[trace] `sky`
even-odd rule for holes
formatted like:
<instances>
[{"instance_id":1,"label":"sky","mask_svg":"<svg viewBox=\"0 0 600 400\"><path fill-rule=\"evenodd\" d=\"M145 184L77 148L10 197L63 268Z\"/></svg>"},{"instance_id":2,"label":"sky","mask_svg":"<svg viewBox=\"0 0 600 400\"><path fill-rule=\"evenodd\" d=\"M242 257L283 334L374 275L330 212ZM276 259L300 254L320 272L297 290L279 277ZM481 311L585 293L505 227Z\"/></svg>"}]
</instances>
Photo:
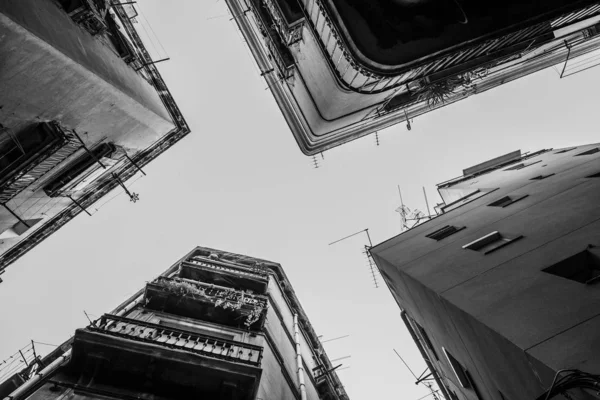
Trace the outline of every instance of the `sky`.
<instances>
[{"instance_id":1,"label":"sky","mask_svg":"<svg viewBox=\"0 0 600 400\"><path fill-rule=\"evenodd\" d=\"M414 380L392 349L396 349L418 375L426 367L400 319L400 311L379 276L376 289L363 251L368 239L362 234L329 247L331 242L368 227L375 244L400 233L398 184L407 206L425 210L422 187L426 188L431 208L439 201L434 184L459 176L464 168L515 150L531 151L600 142L597 130L597 96L593 88L600 87L599 68L560 80L553 68L481 94L415 119L410 132L401 124L380 132L378 147L372 135L326 152L317 169L299 149L226 9L223 0L170 0L139 0L138 5L171 59L157 65L193 132L145 168L147 175L130 186L141 198L133 204L118 189L92 207L93 217L81 214L8 268L0 288L1 339L0 362L32 340L58 345L87 323L84 311L94 318L113 308L198 245L281 262L316 331L325 340L350 336L323 344L331 359L346 357L339 375L351 399L416 399L427 394L427 389L414 385ZM52 351L52 346L38 345L39 352Z\"/></svg>"}]
</instances>

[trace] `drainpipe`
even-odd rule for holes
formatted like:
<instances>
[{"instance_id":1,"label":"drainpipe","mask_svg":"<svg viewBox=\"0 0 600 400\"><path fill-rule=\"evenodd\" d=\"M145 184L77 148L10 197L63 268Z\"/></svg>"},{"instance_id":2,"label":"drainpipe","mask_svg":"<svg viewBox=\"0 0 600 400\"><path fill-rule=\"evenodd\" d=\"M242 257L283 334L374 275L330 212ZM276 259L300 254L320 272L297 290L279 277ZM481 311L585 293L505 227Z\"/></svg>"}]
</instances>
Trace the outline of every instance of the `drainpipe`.
<instances>
[{"instance_id":1,"label":"drainpipe","mask_svg":"<svg viewBox=\"0 0 600 400\"><path fill-rule=\"evenodd\" d=\"M45 368L23 384L10 394L3 400L16 400L44 378L48 376L54 372L60 367L67 363L71 357L71 349L69 349Z\"/></svg>"},{"instance_id":2,"label":"drainpipe","mask_svg":"<svg viewBox=\"0 0 600 400\"><path fill-rule=\"evenodd\" d=\"M296 312L294 315L294 335L296 347L297 371L300 392L301 396L301 400L307 400L306 391L304 380L304 369L302 359L300 343L300 335L298 321L298 315Z\"/></svg>"},{"instance_id":3,"label":"drainpipe","mask_svg":"<svg viewBox=\"0 0 600 400\"><path fill-rule=\"evenodd\" d=\"M412 338L420 352L437 385L441 391L444 396L446 400L451 400L448 392L446 386L442 383L438 373L429 359L429 358L417 336L408 318L406 311L402 310L401 313L401 317L405 324Z\"/></svg>"}]
</instances>

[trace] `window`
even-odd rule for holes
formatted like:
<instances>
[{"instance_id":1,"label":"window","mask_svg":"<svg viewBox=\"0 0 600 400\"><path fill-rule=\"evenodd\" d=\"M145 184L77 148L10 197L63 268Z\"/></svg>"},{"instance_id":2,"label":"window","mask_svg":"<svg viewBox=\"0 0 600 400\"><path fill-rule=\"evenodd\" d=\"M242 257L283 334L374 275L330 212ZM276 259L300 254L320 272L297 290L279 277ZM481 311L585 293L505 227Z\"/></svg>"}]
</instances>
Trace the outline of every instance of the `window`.
<instances>
[{"instance_id":1,"label":"window","mask_svg":"<svg viewBox=\"0 0 600 400\"><path fill-rule=\"evenodd\" d=\"M529 196L527 195L514 195L512 196L505 196L489 204L488 205L488 206L493 207L501 207L503 208L508 206L518 201L527 197Z\"/></svg>"},{"instance_id":2,"label":"window","mask_svg":"<svg viewBox=\"0 0 600 400\"><path fill-rule=\"evenodd\" d=\"M442 347L442 349L455 375L458 380L458 382L463 388L467 388L471 387L470 381L464 368L448 351L448 350Z\"/></svg>"},{"instance_id":3,"label":"window","mask_svg":"<svg viewBox=\"0 0 600 400\"><path fill-rule=\"evenodd\" d=\"M28 219L23 222L19 221L11 227L6 229L0 233L0 239L8 239L18 237L25 233L42 219Z\"/></svg>"},{"instance_id":4,"label":"window","mask_svg":"<svg viewBox=\"0 0 600 400\"><path fill-rule=\"evenodd\" d=\"M600 151L600 150L597 146L596 148L591 149L581 153L574 155L577 156L582 156L594 154Z\"/></svg>"},{"instance_id":5,"label":"window","mask_svg":"<svg viewBox=\"0 0 600 400\"><path fill-rule=\"evenodd\" d=\"M421 336L426 346L431 352L439 362L439 358L437 353L427 333L422 326L415 322L415 326L416 325Z\"/></svg>"},{"instance_id":6,"label":"window","mask_svg":"<svg viewBox=\"0 0 600 400\"><path fill-rule=\"evenodd\" d=\"M522 235L518 236L512 236L504 235L498 232L499 231L494 231L489 234L482 237L474 241L463 246L463 249L467 249L475 251L483 252L484 254L488 254L522 238Z\"/></svg>"},{"instance_id":7,"label":"window","mask_svg":"<svg viewBox=\"0 0 600 400\"><path fill-rule=\"evenodd\" d=\"M453 201L450 203L446 204L439 208L441 213L446 213L481 197L489 194L499 189L495 188L493 189L477 189L470 193L457 200Z\"/></svg>"},{"instance_id":8,"label":"window","mask_svg":"<svg viewBox=\"0 0 600 400\"><path fill-rule=\"evenodd\" d=\"M433 239L437 241L439 241L460 231L466 228L464 227L458 227L447 225L425 236L428 238Z\"/></svg>"},{"instance_id":9,"label":"window","mask_svg":"<svg viewBox=\"0 0 600 400\"><path fill-rule=\"evenodd\" d=\"M552 174L540 175L537 176L530 179L531 180L541 180L552 176L556 174L553 173Z\"/></svg>"},{"instance_id":10,"label":"window","mask_svg":"<svg viewBox=\"0 0 600 400\"><path fill-rule=\"evenodd\" d=\"M568 152L573 150L577 148L578 147L574 147L572 148L564 149L556 152L553 154L559 154Z\"/></svg>"},{"instance_id":11,"label":"window","mask_svg":"<svg viewBox=\"0 0 600 400\"><path fill-rule=\"evenodd\" d=\"M596 248L590 245L587 249L553 265L542 270L544 272L581 283L588 284L597 283L600 279L600 257Z\"/></svg>"},{"instance_id":12,"label":"window","mask_svg":"<svg viewBox=\"0 0 600 400\"><path fill-rule=\"evenodd\" d=\"M5 134L0 140L0 178L0 182L8 180L22 169L26 168L45 153L55 147L61 145L64 139L59 132L55 130L48 124L44 123L40 123L30 127L13 135Z\"/></svg>"},{"instance_id":13,"label":"window","mask_svg":"<svg viewBox=\"0 0 600 400\"><path fill-rule=\"evenodd\" d=\"M98 167L100 174L106 170L98 163L99 159L107 169L113 165L104 165L107 160L102 158L112 154L116 149L114 145L110 143L103 143L77 159L49 183L44 188L45 193L51 197L57 197L62 191L69 190L80 190L79 184L85 181L86 184L89 183L89 179L85 180L94 173L94 179L98 176Z\"/></svg>"},{"instance_id":14,"label":"window","mask_svg":"<svg viewBox=\"0 0 600 400\"><path fill-rule=\"evenodd\" d=\"M517 164L503 170L506 171L519 170L532 165L542 162L542 160L538 160L540 161L537 161L529 163L521 163Z\"/></svg>"},{"instance_id":15,"label":"window","mask_svg":"<svg viewBox=\"0 0 600 400\"><path fill-rule=\"evenodd\" d=\"M587 178L600 178L600 172L594 174L587 176L585 177Z\"/></svg>"}]
</instances>

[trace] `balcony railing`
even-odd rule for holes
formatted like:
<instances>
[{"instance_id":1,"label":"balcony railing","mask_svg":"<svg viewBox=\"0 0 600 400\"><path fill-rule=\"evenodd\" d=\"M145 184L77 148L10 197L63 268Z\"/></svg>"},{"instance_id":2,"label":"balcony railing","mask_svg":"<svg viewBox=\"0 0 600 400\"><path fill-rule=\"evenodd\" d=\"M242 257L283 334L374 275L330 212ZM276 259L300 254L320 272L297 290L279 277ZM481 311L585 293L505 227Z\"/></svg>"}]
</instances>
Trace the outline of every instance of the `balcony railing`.
<instances>
[{"instance_id":1,"label":"balcony railing","mask_svg":"<svg viewBox=\"0 0 600 400\"><path fill-rule=\"evenodd\" d=\"M157 324L111 315L104 315L87 328L88 330L128 339L152 344L174 349L186 351L204 356L233 362L260 366L263 349L259 346L209 336L166 327Z\"/></svg>"},{"instance_id":2,"label":"balcony railing","mask_svg":"<svg viewBox=\"0 0 600 400\"><path fill-rule=\"evenodd\" d=\"M59 165L70 156L83 147L83 144L77 139L73 133L67 130L63 130L55 121L49 123L45 123L46 129L50 129L62 138L59 142L43 153L38 155L33 162L30 163L9 180L0 186L0 203L4 204L16 196L30 185L54 168Z\"/></svg>"},{"instance_id":3,"label":"balcony railing","mask_svg":"<svg viewBox=\"0 0 600 400\"><path fill-rule=\"evenodd\" d=\"M259 269L245 268L204 260L200 258L190 258L182 263L180 268L179 277L187 279L246 290L259 294L265 294L269 284L268 272Z\"/></svg>"},{"instance_id":4,"label":"balcony railing","mask_svg":"<svg viewBox=\"0 0 600 400\"><path fill-rule=\"evenodd\" d=\"M146 288L146 306L151 309L159 310L191 318L202 319L221 324L242 328L260 330L264 322L268 305L268 300L265 296L249 294L243 291L221 286L212 285L186 279L159 277L153 282L148 284Z\"/></svg>"},{"instance_id":5,"label":"balcony railing","mask_svg":"<svg viewBox=\"0 0 600 400\"><path fill-rule=\"evenodd\" d=\"M329 16L321 0L301 0L304 7L312 28L320 40L321 46L325 53L329 56L330 62L339 79L343 82L352 90L363 93L375 93L402 85L429 75L476 59L483 56L488 56L495 52L519 45L532 45L536 39L559 28L567 26L593 16L600 14L600 4L594 4L577 11L566 14L550 22L543 22L507 35L486 41L419 64L407 67L390 75L386 75L368 70L356 62L342 39L338 29Z\"/></svg>"},{"instance_id":6,"label":"balcony railing","mask_svg":"<svg viewBox=\"0 0 600 400\"><path fill-rule=\"evenodd\" d=\"M262 0L266 8L269 12L277 30L286 45L291 45L299 41L302 37L303 19L294 23L290 26L285 22L285 18L282 13L279 7L274 0Z\"/></svg>"},{"instance_id":7,"label":"balcony railing","mask_svg":"<svg viewBox=\"0 0 600 400\"><path fill-rule=\"evenodd\" d=\"M216 270L217 271L223 271L242 275L257 279L268 279L269 273L261 269L257 268L251 268L239 266L230 266L223 264L210 262L204 259L199 257L193 256L184 261L186 262L195 265Z\"/></svg>"},{"instance_id":8,"label":"balcony railing","mask_svg":"<svg viewBox=\"0 0 600 400\"><path fill-rule=\"evenodd\" d=\"M259 30L263 37L270 56L270 58L279 73L279 77L282 79L287 79L293 76L295 64L295 61L291 53L284 40L276 30L277 25L272 19L272 17L265 7L258 7L254 13Z\"/></svg>"},{"instance_id":9,"label":"balcony railing","mask_svg":"<svg viewBox=\"0 0 600 400\"><path fill-rule=\"evenodd\" d=\"M63 0L60 2L66 5L65 9L69 16L77 23L84 27L91 35L97 35L105 32L107 28L106 22L104 18L108 10L109 5L106 1L84 0L80 0L77 2L68 2Z\"/></svg>"}]
</instances>

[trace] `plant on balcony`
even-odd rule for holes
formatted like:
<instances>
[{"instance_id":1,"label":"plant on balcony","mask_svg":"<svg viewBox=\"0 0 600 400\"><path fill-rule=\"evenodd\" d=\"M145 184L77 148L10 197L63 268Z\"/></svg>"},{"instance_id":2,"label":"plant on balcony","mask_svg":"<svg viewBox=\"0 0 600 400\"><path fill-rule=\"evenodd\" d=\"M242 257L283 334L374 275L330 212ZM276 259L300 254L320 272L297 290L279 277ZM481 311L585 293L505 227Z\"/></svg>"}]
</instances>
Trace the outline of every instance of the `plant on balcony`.
<instances>
[{"instance_id":1,"label":"plant on balcony","mask_svg":"<svg viewBox=\"0 0 600 400\"><path fill-rule=\"evenodd\" d=\"M266 308L265 304L259 301L252 303L245 301L246 293L241 291L239 297L235 290L217 289L216 293L207 294L206 288L200 287L192 283L177 279L175 280L159 279L163 289L179 296L187 296L212 303L215 307L219 307L224 309L239 310L244 306L251 309L247 313L244 325L249 328L260 319Z\"/></svg>"},{"instance_id":2,"label":"plant on balcony","mask_svg":"<svg viewBox=\"0 0 600 400\"><path fill-rule=\"evenodd\" d=\"M477 69L442 80L429 83L424 81L421 81L422 88L418 96L418 101L426 101L429 108L433 108L443 103L454 93L459 89L462 88L465 95L475 91L477 86L475 81L484 78L487 74L487 69Z\"/></svg>"}]
</instances>

